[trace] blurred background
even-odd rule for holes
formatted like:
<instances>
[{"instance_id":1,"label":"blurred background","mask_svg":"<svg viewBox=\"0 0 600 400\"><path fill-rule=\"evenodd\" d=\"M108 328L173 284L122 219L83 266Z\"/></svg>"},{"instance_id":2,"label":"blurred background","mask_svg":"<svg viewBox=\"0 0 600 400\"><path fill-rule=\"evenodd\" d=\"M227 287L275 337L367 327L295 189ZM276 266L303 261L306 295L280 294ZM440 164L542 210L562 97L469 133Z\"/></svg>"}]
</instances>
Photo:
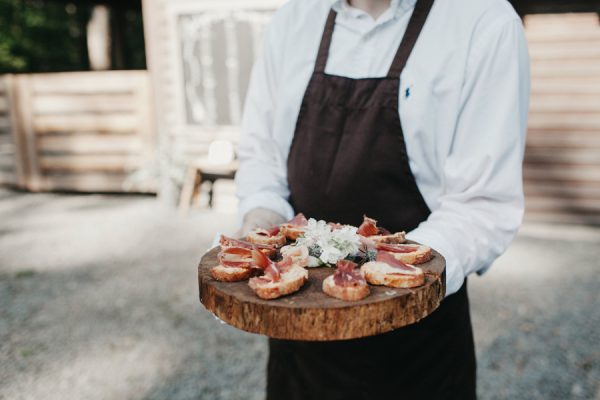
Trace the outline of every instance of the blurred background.
<instances>
[{"instance_id":1,"label":"blurred background","mask_svg":"<svg viewBox=\"0 0 600 400\"><path fill-rule=\"evenodd\" d=\"M237 166L234 153L251 65L260 49L262 32L281 0L0 0L0 399L262 399L265 386L266 339L220 324L199 305L195 266L217 232L234 232L237 223L233 179ZM532 60L533 89L524 174L527 203L525 223L515 243L488 274L469 279L478 358L479 395L481 399L600 399L600 1L512 1L524 21Z\"/></svg>"}]
</instances>

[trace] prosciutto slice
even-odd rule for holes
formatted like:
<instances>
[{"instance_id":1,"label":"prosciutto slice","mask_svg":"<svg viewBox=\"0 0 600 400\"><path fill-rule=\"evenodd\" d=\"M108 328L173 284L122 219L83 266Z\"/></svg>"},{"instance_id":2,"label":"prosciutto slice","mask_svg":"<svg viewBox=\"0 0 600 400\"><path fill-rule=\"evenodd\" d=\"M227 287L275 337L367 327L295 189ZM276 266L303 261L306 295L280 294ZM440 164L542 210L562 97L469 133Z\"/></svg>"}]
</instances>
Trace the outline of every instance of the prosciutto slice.
<instances>
[{"instance_id":1,"label":"prosciutto slice","mask_svg":"<svg viewBox=\"0 0 600 400\"><path fill-rule=\"evenodd\" d=\"M392 268L396 271L398 271L393 273L406 275L407 274L415 274L419 273L419 268L413 266L405 263L395 258L392 253L384 251L379 251L376 258L376 262L381 262L386 264Z\"/></svg>"},{"instance_id":2,"label":"prosciutto slice","mask_svg":"<svg viewBox=\"0 0 600 400\"><path fill-rule=\"evenodd\" d=\"M255 266L263 270L265 274L260 278L273 282L277 282L281 280L281 272L277 264L272 261L261 252L257 250L252 250L252 256Z\"/></svg>"},{"instance_id":3,"label":"prosciutto slice","mask_svg":"<svg viewBox=\"0 0 600 400\"><path fill-rule=\"evenodd\" d=\"M411 253L419 250L419 245L401 244L396 244L378 243L376 246L377 250L382 250L387 252L396 253Z\"/></svg>"},{"instance_id":4,"label":"prosciutto slice","mask_svg":"<svg viewBox=\"0 0 600 400\"><path fill-rule=\"evenodd\" d=\"M338 267L333 275L334 284L340 286L345 287L352 286L367 285L366 280L360 272L357 264L351 261L347 260L339 260L336 265Z\"/></svg>"},{"instance_id":5,"label":"prosciutto slice","mask_svg":"<svg viewBox=\"0 0 600 400\"><path fill-rule=\"evenodd\" d=\"M219 264L225 267L246 268L251 268L254 266L253 251L260 252L256 250L249 249L240 247L231 247L222 250L218 253L217 257Z\"/></svg>"},{"instance_id":6,"label":"prosciutto slice","mask_svg":"<svg viewBox=\"0 0 600 400\"><path fill-rule=\"evenodd\" d=\"M377 227L377 220L368 217L364 214L362 223L359 227L357 231L358 234L366 237L378 235L389 235L390 233L386 228Z\"/></svg>"},{"instance_id":7,"label":"prosciutto slice","mask_svg":"<svg viewBox=\"0 0 600 400\"><path fill-rule=\"evenodd\" d=\"M258 235L269 237L277 236L280 232L280 226L276 226L268 229L256 229L255 232Z\"/></svg>"},{"instance_id":8,"label":"prosciutto slice","mask_svg":"<svg viewBox=\"0 0 600 400\"><path fill-rule=\"evenodd\" d=\"M256 244L243 240L232 238L221 234L220 243L221 247L226 248L234 247L250 249L257 249L267 253L274 252L276 249L272 246L264 245L260 244Z\"/></svg>"},{"instance_id":9,"label":"prosciutto slice","mask_svg":"<svg viewBox=\"0 0 600 400\"><path fill-rule=\"evenodd\" d=\"M285 223L285 225L292 227L304 227L308 225L308 221L304 215L303 213L298 213L293 219Z\"/></svg>"}]
</instances>

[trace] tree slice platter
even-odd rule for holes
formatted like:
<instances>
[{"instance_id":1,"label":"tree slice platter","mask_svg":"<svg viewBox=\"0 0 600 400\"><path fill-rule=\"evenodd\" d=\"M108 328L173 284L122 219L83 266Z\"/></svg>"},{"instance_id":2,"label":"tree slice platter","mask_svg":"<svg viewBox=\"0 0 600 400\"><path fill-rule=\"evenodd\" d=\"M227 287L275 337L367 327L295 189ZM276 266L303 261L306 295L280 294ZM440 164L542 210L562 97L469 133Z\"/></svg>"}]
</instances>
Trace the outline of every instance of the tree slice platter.
<instances>
[{"instance_id":1,"label":"tree slice platter","mask_svg":"<svg viewBox=\"0 0 600 400\"><path fill-rule=\"evenodd\" d=\"M334 272L334 268L325 267L310 268L308 281L298 292L273 300L265 300L258 298L248 285L248 281L236 282L219 282L212 278L209 269L218 264L217 257L220 247L215 247L203 256L198 269L200 300L204 307L226 323L245 331L280 339L315 341L345 340L381 334L416 322L426 317L436 309L445 295L445 259L438 253L433 251L434 256L429 262L419 265L426 274L425 285L411 289L400 289L369 285L372 294L360 301L348 302L327 296L322 290L322 281Z\"/></svg>"}]
</instances>

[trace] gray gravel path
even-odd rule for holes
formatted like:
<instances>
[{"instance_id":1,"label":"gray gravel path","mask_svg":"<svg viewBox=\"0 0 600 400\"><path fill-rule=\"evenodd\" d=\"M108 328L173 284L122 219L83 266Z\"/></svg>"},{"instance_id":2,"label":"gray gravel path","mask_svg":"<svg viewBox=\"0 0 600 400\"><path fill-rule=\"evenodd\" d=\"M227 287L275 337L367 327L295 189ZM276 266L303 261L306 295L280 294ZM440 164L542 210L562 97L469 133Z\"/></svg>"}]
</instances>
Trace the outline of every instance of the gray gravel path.
<instances>
[{"instance_id":1,"label":"gray gravel path","mask_svg":"<svg viewBox=\"0 0 600 400\"><path fill-rule=\"evenodd\" d=\"M218 322L199 305L195 265L217 231L233 231L235 215L197 210L184 217L163 207L153 197L43 194L23 194L0 189L0 399L153 399L263 399L266 338L242 332ZM543 226L526 226L512 247L485 276L469 279L479 363L479 393L481 399L600 399L600 261L600 230L572 227L565 231L573 240L566 241Z\"/></svg>"}]
</instances>

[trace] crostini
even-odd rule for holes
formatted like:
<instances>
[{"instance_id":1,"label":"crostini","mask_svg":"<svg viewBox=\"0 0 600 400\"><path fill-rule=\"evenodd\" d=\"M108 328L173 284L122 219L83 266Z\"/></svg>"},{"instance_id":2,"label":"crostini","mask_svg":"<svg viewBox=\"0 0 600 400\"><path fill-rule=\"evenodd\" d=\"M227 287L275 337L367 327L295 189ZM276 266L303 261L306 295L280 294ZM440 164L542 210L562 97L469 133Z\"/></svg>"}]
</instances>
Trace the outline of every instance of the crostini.
<instances>
[{"instance_id":1,"label":"crostini","mask_svg":"<svg viewBox=\"0 0 600 400\"><path fill-rule=\"evenodd\" d=\"M375 244L382 243L401 243L405 242L405 232L401 232L391 233L387 229L377 226L377 220L368 217L364 214L362 224L358 227L357 234L367 238Z\"/></svg>"},{"instance_id":2,"label":"crostini","mask_svg":"<svg viewBox=\"0 0 600 400\"><path fill-rule=\"evenodd\" d=\"M425 278L423 270L417 267L405 263L395 258L393 254L385 251L378 251L376 261L367 262L360 268L367 282L374 285L382 285L397 288L411 288L420 286L424 284Z\"/></svg>"},{"instance_id":3,"label":"crostini","mask_svg":"<svg viewBox=\"0 0 600 400\"><path fill-rule=\"evenodd\" d=\"M305 233L306 227L308 225L308 221L302 213L298 213L292 220L280 225L282 231L286 238L292 241L296 240Z\"/></svg>"},{"instance_id":4,"label":"crostini","mask_svg":"<svg viewBox=\"0 0 600 400\"><path fill-rule=\"evenodd\" d=\"M304 245L288 245L281 248L280 252L283 259L290 257L296 266L305 267L309 266L310 260L309 248Z\"/></svg>"},{"instance_id":5,"label":"crostini","mask_svg":"<svg viewBox=\"0 0 600 400\"><path fill-rule=\"evenodd\" d=\"M431 260L433 256L431 248L425 245L411 244L402 244L380 243L376 245L376 249L391 253L396 259L406 264L422 264Z\"/></svg>"},{"instance_id":6,"label":"crostini","mask_svg":"<svg viewBox=\"0 0 600 400\"><path fill-rule=\"evenodd\" d=\"M236 247L231 247L220 251L217 257L219 264L210 269L211 276L218 281L229 282L236 282L246 280L254 275L253 267L254 261L251 249Z\"/></svg>"},{"instance_id":7,"label":"crostini","mask_svg":"<svg viewBox=\"0 0 600 400\"><path fill-rule=\"evenodd\" d=\"M256 244L262 245L273 246L277 248L284 246L286 243L286 237L281 229L277 226L269 229L256 228L249 233L247 237L247 241Z\"/></svg>"},{"instance_id":8,"label":"crostini","mask_svg":"<svg viewBox=\"0 0 600 400\"><path fill-rule=\"evenodd\" d=\"M252 249L256 249L260 251L268 257L273 258L277 255L277 248L273 246L267 245L255 244L248 241L233 238L223 235L221 235L219 244L220 242L221 249L226 249L234 247L241 248Z\"/></svg>"},{"instance_id":9,"label":"crostini","mask_svg":"<svg viewBox=\"0 0 600 400\"><path fill-rule=\"evenodd\" d=\"M270 260L263 254L258 251L253 251L255 265L263 269L264 273L262 276L251 278L249 281L249 286L260 298L268 300L273 299L296 292L302 287L308 278L308 270L294 264L292 258L288 257L281 261L276 263Z\"/></svg>"},{"instance_id":10,"label":"crostini","mask_svg":"<svg viewBox=\"0 0 600 400\"><path fill-rule=\"evenodd\" d=\"M348 260L341 260L337 262L337 269L333 274L323 280L322 288L323 292L332 297L347 301L355 301L360 300L366 297L370 294L370 290L364 277L358 268L357 264Z\"/></svg>"}]
</instances>

